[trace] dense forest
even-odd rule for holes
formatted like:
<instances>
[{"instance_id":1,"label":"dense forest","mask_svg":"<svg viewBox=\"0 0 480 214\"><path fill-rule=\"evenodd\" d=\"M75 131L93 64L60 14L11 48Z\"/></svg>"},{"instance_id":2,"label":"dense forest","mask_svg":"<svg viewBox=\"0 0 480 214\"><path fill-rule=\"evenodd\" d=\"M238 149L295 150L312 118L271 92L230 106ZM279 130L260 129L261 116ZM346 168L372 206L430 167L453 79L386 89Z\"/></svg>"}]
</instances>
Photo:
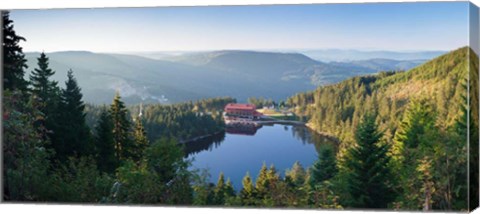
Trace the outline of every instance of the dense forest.
<instances>
[{"instance_id":1,"label":"dense forest","mask_svg":"<svg viewBox=\"0 0 480 214\"><path fill-rule=\"evenodd\" d=\"M308 126L318 132L338 137L338 145L325 144L318 149L318 158L312 166L303 166L298 161L282 177L273 164L268 167L264 164L256 176L246 173L240 190L235 190L230 180L220 173L217 184L209 183L209 171L191 171L181 143L194 138L225 130L221 115L225 103L236 102L233 98L215 98L171 105L154 104L126 106L118 92L108 106L86 105L73 71L69 71L64 85L52 80L53 71L49 66L49 57L44 53L39 54L36 68L28 68L19 42L27 40L16 33L8 12L3 12L3 116L3 200L18 201L122 204L153 204L324 208L367 208L407 210L465 210L478 206L478 171L468 174L467 161L473 169L478 169L478 143L467 146L467 140L478 142L478 73L467 71L478 71L478 57L468 48L462 48L442 56L406 72L384 72L374 75L357 77L332 85L320 87L314 91L295 95L282 104L294 109L295 113L309 119ZM249 101L258 105L269 105L274 102L252 97ZM467 178L474 184L467 187ZM26 78L26 71L32 71ZM467 159L468 150L471 158Z\"/></svg>"},{"instance_id":2,"label":"dense forest","mask_svg":"<svg viewBox=\"0 0 480 214\"><path fill-rule=\"evenodd\" d=\"M320 87L314 91L295 95L287 99L287 104L293 107L297 114L306 115L309 119L308 126L320 133L337 137L341 142L337 158L342 160L350 158L348 151L357 147L359 143L355 135L362 118L370 113L382 134L381 142L388 147L388 155L391 159L388 164L396 173L397 184L390 184L395 188L397 197L391 201L391 206L401 209L417 210L422 209L466 209L469 197L471 207L478 203L478 169L478 152L478 144L472 142L470 150L471 181L470 198L468 194L467 173L467 139L478 143L478 57L469 47L464 47L439 57L407 72L382 72L376 75L355 77L337 84ZM339 168L350 168L353 166L347 162L339 161ZM336 180L342 180L343 176L339 176Z\"/></svg>"}]
</instances>

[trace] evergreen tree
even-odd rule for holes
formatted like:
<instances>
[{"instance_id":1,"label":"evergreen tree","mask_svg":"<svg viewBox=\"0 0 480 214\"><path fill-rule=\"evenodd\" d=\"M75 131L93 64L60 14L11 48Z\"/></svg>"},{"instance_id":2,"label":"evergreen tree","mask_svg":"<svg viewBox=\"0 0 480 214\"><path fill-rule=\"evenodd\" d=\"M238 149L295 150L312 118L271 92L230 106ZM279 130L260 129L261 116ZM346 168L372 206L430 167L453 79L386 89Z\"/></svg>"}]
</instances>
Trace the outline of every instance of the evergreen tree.
<instances>
[{"instance_id":1,"label":"evergreen tree","mask_svg":"<svg viewBox=\"0 0 480 214\"><path fill-rule=\"evenodd\" d=\"M32 87L32 91L33 95L37 96L38 98L44 105L42 109L39 109L43 112L46 112L46 109L53 107L48 105L50 101L51 101L58 84L59 83L50 79L56 72L49 68L49 59L43 51L37 59L38 63L37 62L38 67L33 70L30 76L30 80Z\"/></svg>"},{"instance_id":2,"label":"evergreen tree","mask_svg":"<svg viewBox=\"0 0 480 214\"><path fill-rule=\"evenodd\" d=\"M141 117L139 116L135 119L134 132L133 134L135 143L134 145L134 149L132 153L132 159L137 162L140 161L145 149L149 144L149 142L147 138L147 134L142 123Z\"/></svg>"},{"instance_id":3,"label":"evergreen tree","mask_svg":"<svg viewBox=\"0 0 480 214\"><path fill-rule=\"evenodd\" d=\"M408 209L430 209L432 200L431 199L433 194L432 187L432 173L433 168L432 164L433 154L432 144L436 141L435 136L440 134L435 126L436 118L433 108L425 99L420 100L412 100L409 104L407 109L404 114L402 122L394 138L395 143L393 148L394 166L399 175L399 187L402 191L400 196L401 206ZM439 145L443 145L447 139L438 142Z\"/></svg>"},{"instance_id":4,"label":"evergreen tree","mask_svg":"<svg viewBox=\"0 0 480 214\"><path fill-rule=\"evenodd\" d=\"M317 184L330 179L334 177L336 174L338 170L337 171L336 160L335 155L332 147L330 146L322 146L319 152L319 156L318 159L311 168L311 172L310 181L312 185Z\"/></svg>"},{"instance_id":5,"label":"evergreen tree","mask_svg":"<svg viewBox=\"0 0 480 214\"><path fill-rule=\"evenodd\" d=\"M113 126L112 130L115 148L115 156L117 160L117 164L123 161L132 157L133 142L130 135L130 129L131 127L130 122L128 119L128 113L126 108L118 92L115 95L113 102L110 107L109 111L111 118Z\"/></svg>"},{"instance_id":6,"label":"evergreen tree","mask_svg":"<svg viewBox=\"0 0 480 214\"><path fill-rule=\"evenodd\" d=\"M42 52L40 56L37 60L38 69L36 67L30 76L32 94L38 103L38 108L44 114L43 120L38 123L46 128L45 132L40 133L45 139L50 138L51 142L51 146L55 151L56 158L66 160L65 156L67 153L66 145L61 136L63 132L64 121L60 116L67 112L59 107L60 103L60 89L57 82L50 79L55 72L49 68L49 58Z\"/></svg>"},{"instance_id":7,"label":"evergreen tree","mask_svg":"<svg viewBox=\"0 0 480 214\"><path fill-rule=\"evenodd\" d=\"M355 134L355 138L357 145L348 150L348 156L346 162L346 167L349 172L347 177L348 183L348 190L353 200L350 204L351 207L362 208L387 208L387 206L393 199L393 190L390 183L390 168L388 167L390 159L387 155L388 150L388 146L379 142L383 134L377 130L377 126L375 123L375 116L366 115L358 126Z\"/></svg>"},{"instance_id":8,"label":"evergreen tree","mask_svg":"<svg viewBox=\"0 0 480 214\"><path fill-rule=\"evenodd\" d=\"M115 151L113 133L112 134L113 125L108 112L105 108L101 113L99 118L98 123L95 128L96 133L95 140L95 145L97 153L97 163L99 170L109 173L113 173L118 166L115 156Z\"/></svg>"},{"instance_id":9,"label":"evergreen tree","mask_svg":"<svg viewBox=\"0 0 480 214\"><path fill-rule=\"evenodd\" d=\"M225 202L225 194L226 186L223 172L221 172L218 179L217 184L214 190L214 194L215 194L214 200L216 205L223 205Z\"/></svg>"},{"instance_id":10,"label":"evergreen tree","mask_svg":"<svg viewBox=\"0 0 480 214\"><path fill-rule=\"evenodd\" d=\"M306 173L305 169L303 167L300 163L299 161L296 161L290 170L286 172L286 177L288 176L289 178L296 187L299 187L303 185L305 181Z\"/></svg>"},{"instance_id":11,"label":"evergreen tree","mask_svg":"<svg viewBox=\"0 0 480 214\"><path fill-rule=\"evenodd\" d=\"M240 196L241 204L244 206L252 206L256 204L256 200L255 197L256 193L255 188L252 181L250 176L248 172L247 173L242 180L243 189L240 191Z\"/></svg>"},{"instance_id":12,"label":"evergreen tree","mask_svg":"<svg viewBox=\"0 0 480 214\"><path fill-rule=\"evenodd\" d=\"M268 171L268 169L265 162L264 162L260 170L255 183L256 196L260 199L262 199L267 195L269 186Z\"/></svg>"},{"instance_id":13,"label":"evergreen tree","mask_svg":"<svg viewBox=\"0 0 480 214\"><path fill-rule=\"evenodd\" d=\"M228 200L229 197L235 197L235 191L232 183L229 177L226 182L225 189L225 194Z\"/></svg>"},{"instance_id":14,"label":"evergreen tree","mask_svg":"<svg viewBox=\"0 0 480 214\"><path fill-rule=\"evenodd\" d=\"M14 29L13 21L9 17L9 11L2 11L2 34L3 76L3 85L4 89L11 90L17 89L22 91L26 91L28 82L24 78L25 71L28 67L26 63L27 61L20 45L18 44L22 41L26 41L24 37L17 35Z\"/></svg>"},{"instance_id":15,"label":"evergreen tree","mask_svg":"<svg viewBox=\"0 0 480 214\"><path fill-rule=\"evenodd\" d=\"M89 127L86 125L85 116L85 105L82 99L83 96L76 80L73 75L73 71L69 70L67 74L68 79L65 83L66 87L62 89L61 100L59 111L60 117L58 122L61 126L59 127L60 133L56 133L58 141L64 145L64 150L62 156L68 156L77 155L81 156L92 155L94 154L94 143L92 139Z\"/></svg>"}]
</instances>

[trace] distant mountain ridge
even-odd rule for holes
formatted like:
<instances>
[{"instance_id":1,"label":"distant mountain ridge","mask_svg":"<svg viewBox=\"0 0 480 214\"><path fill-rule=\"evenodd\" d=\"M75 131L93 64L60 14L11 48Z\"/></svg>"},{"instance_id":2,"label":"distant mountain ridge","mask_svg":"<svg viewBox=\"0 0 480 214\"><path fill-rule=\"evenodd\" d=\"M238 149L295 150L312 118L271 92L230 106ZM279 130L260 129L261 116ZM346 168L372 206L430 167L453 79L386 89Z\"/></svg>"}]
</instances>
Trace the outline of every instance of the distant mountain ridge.
<instances>
[{"instance_id":1,"label":"distant mountain ridge","mask_svg":"<svg viewBox=\"0 0 480 214\"><path fill-rule=\"evenodd\" d=\"M104 53L96 53L85 51L66 51L60 52L46 53L50 60L50 65L56 72L53 78L63 86L68 69L72 69L81 87L86 101L94 104L110 103L115 91L119 90L127 103L150 102L172 103L218 96L231 96L243 101L252 96L269 98L280 100L299 92L313 90L316 86L340 81L352 76L374 73L383 70L395 70L408 69L421 64L422 60L409 61L389 60L372 60L336 63L326 63L315 60L301 53L286 53L251 51L218 51L194 53L186 53L173 56L167 60L153 59L137 55ZM26 53L29 68L28 73L36 67L38 52Z\"/></svg>"}]
</instances>

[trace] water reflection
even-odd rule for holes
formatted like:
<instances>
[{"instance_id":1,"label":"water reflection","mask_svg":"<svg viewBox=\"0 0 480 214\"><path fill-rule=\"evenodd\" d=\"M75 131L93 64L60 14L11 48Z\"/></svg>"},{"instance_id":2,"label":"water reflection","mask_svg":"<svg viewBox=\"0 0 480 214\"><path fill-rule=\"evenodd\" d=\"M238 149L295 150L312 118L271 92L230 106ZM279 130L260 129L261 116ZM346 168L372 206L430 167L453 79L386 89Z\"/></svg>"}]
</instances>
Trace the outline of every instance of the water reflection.
<instances>
[{"instance_id":1,"label":"water reflection","mask_svg":"<svg viewBox=\"0 0 480 214\"><path fill-rule=\"evenodd\" d=\"M244 127L232 129L231 127L227 129L223 133L200 140L186 144L185 147L186 157L193 159L191 169L208 169L211 176L210 181L215 183L220 173L223 172L226 178L230 178L236 190L241 189L241 182L247 171L255 179L263 163L269 165L274 164L278 171L283 176L286 169L291 168L294 163L298 161L305 167L309 167L318 157L319 152L322 147L329 144L335 145L336 144L326 138L319 135L303 126L278 125L265 126L255 128L249 127Z\"/></svg>"},{"instance_id":2,"label":"water reflection","mask_svg":"<svg viewBox=\"0 0 480 214\"><path fill-rule=\"evenodd\" d=\"M263 127L262 126L246 125L238 125L236 126L227 126L225 130L228 134L246 135L250 136L254 136L259 129Z\"/></svg>"},{"instance_id":3,"label":"water reflection","mask_svg":"<svg viewBox=\"0 0 480 214\"><path fill-rule=\"evenodd\" d=\"M186 157L196 154L203 151L210 151L215 148L219 147L222 142L224 141L225 137L225 132L220 132L220 133L201 139L194 141L186 143L184 147L184 152Z\"/></svg>"}]
</instances>

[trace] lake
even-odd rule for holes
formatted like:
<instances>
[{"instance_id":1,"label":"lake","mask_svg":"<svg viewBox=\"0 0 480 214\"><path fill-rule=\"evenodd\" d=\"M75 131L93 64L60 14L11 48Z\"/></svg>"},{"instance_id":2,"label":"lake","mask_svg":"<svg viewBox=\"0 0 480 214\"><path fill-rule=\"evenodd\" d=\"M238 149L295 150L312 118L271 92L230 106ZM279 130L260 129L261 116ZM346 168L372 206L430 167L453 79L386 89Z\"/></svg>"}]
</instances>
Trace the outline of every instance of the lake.
<instances>
[{"instance_id":1,"label":"lake","mask_svg":"<svg viewBox=\"0 0 480 214\"><path fill-rule=\"evenodd\" d=\"M263 126L259 128L247 127L240 129L228 129L220 134L198 141L188 143L186 147L187 159L193 159L192 165L189 169L208 169L211 176L210 181L216 184L220 172L224 173L225 179L230 178L234 186L237 191L242 188L242 179L248 171L253 180L256 178L263 163L265 162L269 168L272 163L283 177L286 170L292 167L292 165L298 160L305 169L310 166L317 160L320 147L327 144L333 144L333 142L317 134L305 127L301 126L281 125L276 124L271 126Z\"/></svg>"}]
</instances>

